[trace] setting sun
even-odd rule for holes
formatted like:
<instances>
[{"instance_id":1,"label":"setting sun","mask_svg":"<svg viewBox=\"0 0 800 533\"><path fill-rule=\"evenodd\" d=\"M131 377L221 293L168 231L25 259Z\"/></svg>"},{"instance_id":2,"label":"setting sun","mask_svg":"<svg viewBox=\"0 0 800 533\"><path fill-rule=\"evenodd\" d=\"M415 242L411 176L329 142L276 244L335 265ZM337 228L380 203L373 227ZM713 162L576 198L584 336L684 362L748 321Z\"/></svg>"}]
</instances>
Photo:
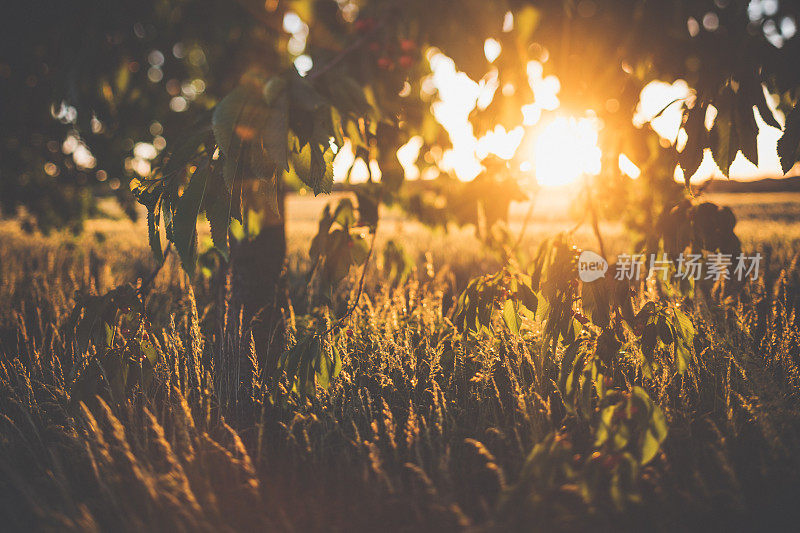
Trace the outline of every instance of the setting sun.
<instances>
[{"instance_id":1,"label":"setting sun","mask_svg":"<svg viewBox=\"0 0 800 533\"><path fill-rule=\"evenodd\" d=\"M597 145L598 137L598 128L596 119L559 116L543 128L536 138L533 150L533 164L538 184L544 186L558 186L573 183L583 175L597 175L601 168L601 152Z\"/></svg>"}]
</instances>

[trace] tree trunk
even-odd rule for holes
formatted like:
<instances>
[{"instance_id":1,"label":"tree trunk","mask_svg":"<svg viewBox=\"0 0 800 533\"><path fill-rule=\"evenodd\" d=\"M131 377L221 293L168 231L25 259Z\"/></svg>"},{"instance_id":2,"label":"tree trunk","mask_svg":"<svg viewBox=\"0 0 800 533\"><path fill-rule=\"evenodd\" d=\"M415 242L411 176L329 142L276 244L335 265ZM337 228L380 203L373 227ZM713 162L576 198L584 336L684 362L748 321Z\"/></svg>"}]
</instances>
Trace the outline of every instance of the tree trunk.
<instances>
[{"instance_id":1,"label":"tree trunk","mask_svg":"<svg viewBox=\"0 0 800 533\"><path fill-rule=\"evenodd\" d=\"M284 219L285 196L281 190L278 194L278 203L280 214L275 214L253 184L244 191L250 208L260 212L262 217L260 230L256 236L231 245L231 265L229 281L229 305L224 327L224 345L221 350L217 373L219 381L218 392L222 404L231 407L251 396L257 381L274 370L285 343L285 325L283 312L287 305L288 299L285 276L286 250L286 239Z\"/></svg>"}]
</instances>

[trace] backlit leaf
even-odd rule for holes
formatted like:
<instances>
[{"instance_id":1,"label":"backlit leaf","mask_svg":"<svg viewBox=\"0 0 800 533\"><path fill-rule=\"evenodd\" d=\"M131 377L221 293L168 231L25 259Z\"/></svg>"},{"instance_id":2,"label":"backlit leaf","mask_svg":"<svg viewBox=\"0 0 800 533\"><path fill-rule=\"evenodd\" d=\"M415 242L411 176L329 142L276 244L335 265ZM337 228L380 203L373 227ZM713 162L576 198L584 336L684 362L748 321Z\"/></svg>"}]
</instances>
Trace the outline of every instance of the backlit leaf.
<instances>
[{"instance_id":1,"label":"backlit leaf","mask_svg":"<svg viewBox=\"0 0 800 533\"><path fill-rule=\"evenodd\" d=\"M173 241L182 263L184 269L189 273L193 273L196 265L197 257L197 232L196 228L197 218L201 208L206 191L209 172L208 163L198 167L193 174L189 184L178 200L173 221Z\"/></svg>"},{"instance_id":2,"label":"backlit leaf","mask_svg":"<svg viewBox=\"0 0 800 533\"><path fill-rule=\"evenodd\" d=\"M788 172L794 165L797 160L800 159L800 103L798 103L787 117L783 135L778 141L777 148L784 174Z\"/></svg>"},{"instance_id":3,"label":"backlit leaf","mask_svg":"<svg viewBox=\"0 0 800 533\"><path fill-rule=\"evenodd\" d=\"M730 87L725 87L719 99L714 102L718 112L711 131L711 148L715 161L725 176L729 176L730 168L739 148L739 138L736 124L734 94Z\"/></svg>"},{"instance_id":4,"label":"backlit leaf","mask_svg":"<svg viewBox=\"0 0 800 533\"><path fill-rule=\"evenodd\" d=\"M521 326L521 319L519 315L518 309L513 300L509 298L505 302L503 308L503 317L504 321L512 333L516 335L518 334Z\"/></svg>"}]
</instances>

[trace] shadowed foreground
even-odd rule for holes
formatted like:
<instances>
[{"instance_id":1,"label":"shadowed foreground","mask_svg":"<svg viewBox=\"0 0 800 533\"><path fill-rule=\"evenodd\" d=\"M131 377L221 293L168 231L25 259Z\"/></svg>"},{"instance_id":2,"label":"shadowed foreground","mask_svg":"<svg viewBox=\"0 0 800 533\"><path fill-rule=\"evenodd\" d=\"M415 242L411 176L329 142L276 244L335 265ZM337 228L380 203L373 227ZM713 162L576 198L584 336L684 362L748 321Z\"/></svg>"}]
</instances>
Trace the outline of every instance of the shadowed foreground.
<instances>
[{"instance_id":1,"label":"shadowed foreground","mask_svg":"<svg viewBox=\"0 0 800 533\"><path fill-rule=\"evenodd\" d=\"M658 454L644 466L630 470L624 454L596 444L598 416L577 416L565 391L565 354L542 345L538 324L526 323L521 335L462 339L447 318L469 275L485 272L492 261L477 256L442 264L435 258L398 287L387 287L385 272L368 276L366 294L348 326L332 338L343 359L341 374L328 390L307 401L287 392L286 381L266 386L256 379L253 364L241 366L254 374L251 390L235 409L221 413L214 390L213 352L225 344L218 334L215 292L206 278L195 284L196 301L175 264L164 269L148 302L158 355L156 379L143 389L136 385L121 399L107 391L81 405L70 399L71 384L87 360L77 353L69 318L76 291L101 290L145 274L152 266L146 250L134 244L117 249L102 243L71 245L56 238L28 238L5 231L0 250L0 516L8 530L222 530L444 530L464 527L529 529L739 528L781 526L799 517L795 501L800 485L800 328L800 279L797 264L772 266L769 277L752 284L726 308L701 298L685 303L697 330L690 368L682 377L666 371L644 380L633 345L619 360L612 381L624 389L641 386L664 412L670 430ZM296 315L302 315L304 277L289 279ZM201 360L199 384L188 375L187 360ZM590 341L580 346L587 355L596 348ZM289 337L294 337L296 324L290 320Z\"/></svg>"}]
</instances>

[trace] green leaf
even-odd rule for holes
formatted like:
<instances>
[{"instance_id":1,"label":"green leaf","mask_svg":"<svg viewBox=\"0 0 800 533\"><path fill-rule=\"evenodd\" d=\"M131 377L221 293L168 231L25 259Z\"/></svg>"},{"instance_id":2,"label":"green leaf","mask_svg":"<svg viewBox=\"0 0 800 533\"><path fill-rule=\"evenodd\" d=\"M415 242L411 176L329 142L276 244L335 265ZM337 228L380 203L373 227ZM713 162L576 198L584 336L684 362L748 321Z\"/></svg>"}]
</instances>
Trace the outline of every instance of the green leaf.
<instances>
[{"instance_id":1,"label":"green leaf","mask_svg":"<svg viewBox=\"0 0 800 533\"><path fill-rule=\"evenodd\" d=\"M672 324L676 334L675 350L677 371L681 374L684 373L692 357L691 348L695 334L695 328L690 317L678 309L674 309L674 318Z\"/></svg>"},{"instance_id":2,"label":"green leaf","mask_svg":"<svg viewBox=\"0 0 800 533\"><path fill-rule=\"evenodd\" d=\"M514 335L518 335L521 325L521 318L520 318L517 306L513 300L510 298L505 301L503 308L503 318L506 324Z\"/></svg>"},{"instance_id":3,"label":"green leaf","mask_svg":"<svg viewBox=\"0 0 800 533\"><path fill-rule=\"evenodd\" d=\"M754 165L758 166L758 149L757 144L758 126L755 119L753 106L751 101L747 100L746 95L741 91L737 94L736 113L736 119L737 133L742 154Z\"/></svg>"},{"instance_id":4,"label":"green leaf","mask_svg":"<svg viewBox=\"0 0 800 533\"><path fill-rule=\"evenodd\" d=\"M328 194L332 191L333 179L333 171L332 164L334 156L333 152L328 146L322 147L318 144L308 143L298 150L292 152L291 159L292 167L300 180L313 190L315 196L324 193Z\"/></svg>"},{"instance_id":5,"label":"green leaf","mask_svg":"<svg viewBox=\"0 0 800 533\"><path fill-rule=\"evenodd\" d=\"M278 201L278 195L280 174L277 171L266 178L261 178L259 181L258 192L266 198L267 205L272 213L276 216L280 218L282 215Z\"/></svg>"},{"instance_id":6,"label":"green leaf","mask_svg":"<svg viewBox=\"0 0 800 533\"><path fill-rule=\"evenodd\" d=\"M104 321L103 324L103 342L105 347L111 346L114 338L115 329L112 326L112 325Z\"/></svg>"},{"instance_id":7,"label":"green leaf","mask_svg":"<svg viewBox=\"0 0 800 533\"><path fill-rule=\"evenodd\" d=\"M642 351L646 359L651 359L656 346L657 336L657 326L652 322L645 325L642 337Z\"/></svg>"},{"instance_id":8,"label":"green leaf","mask_svg":"<svg viewBox=\"0 0 800 533\"><path fill-rule=\"evenodd\" d=\"M197 258L197 235L196 224L206 191L209 172L208 162L197 167L188 185L178 201L173 221L173 240L185 271L191 274L195 270Z\"/></svg>"},{"instance_id":9,"label":"green leaf","mask_svg":"<svg viewBox=\"0 0 800 533\"><path fill-rule=\"evenodd\" d=\"M800 101L786 118L786 123L783 135L778 141L777 148L784 174L788 172L800 158Z\"/></svg>"},{"instance_id":10,"label":"green leaf","mask_svg":"<svg viewBox=\"0 0 800 533\"><path fill-rule=\"evenodd\" d=\"M352 78L339 72L332 72L325 77L325 81L323 85L327 88L332 105L336 107L341 114L354 118L366 117L372 109L368 101L360 84Z\"/></svg>"},{"instance_id":11,"label":"green leaf","mask_svg":"<svg viewBox=\"0 0 800 533\"><path fill-rule=\"evenodd\" d=\"M581 284L581 297L582 307L594 324L603 327L608 326L610 319L610 294L605 282L604 277L591 282Z\"/></svg>"},{"instance_id":12,"label":"green leaf","mask_svg":"<svg viewBox=\"0 0 800 533\"><path fill-rule=\"evenodd\" d=\"M358 204L359 224L368 226L373 228L377 225L379 217L379 208L381 201L381 190L382 186L377 184L364 183L357 187L355 192Z\"/></svg>"},{"instance_id":13,"label":"green leaf","mask_svg":"<svg viewBox=\"0 0 800 533\"><path fill-rule=\"evenodd\" d=\"M83 315L76 328L76 338L78 354L82 355L88 350L89 344L92 338L92 334L96 326L101 322L101 318L105 310L105 303L102 297L90 297L83 303Z\"/></svg>"},{"instance_id":14,"label":"green leaf","mask_svg":"<svg viewBox=\"0 0 800 533\"><path fill-rule=\"evenodd\" d=\"M559 375L559 389L563 392L565 396L572 396L572 382L570 381L578 354L580 346L579 342L574 342L565 347L560 364Z\"/></svg>"},{"instance_id":15,"label":"green leaf","mask_svg":"<svg viewBox=\"0 0 800 533\"><path fill-rule=\"evenodd\" d=\"M70 404L75 405L81 402L84 402L93 397L97 394L100 382L101 372L98 362L93 357L75 381L70 388Z\"/></svg>"},{"instance_id":16,"label":"green leaf","mask_svg":"<svg viewBox=\"0 0 800 533\"><path fill-rule=\"evenodd\" d=\"M708 141L708 133L705 127L705 118L707 106L697 103L692 109L688 109L685 113L685 117L684 130L686 131L688 138L683 150L679 153L678 158L679 162L684 174L685 183L689 184L689 179L695 174L701 165L704 153L704 149L707 145Z\"/></svg>"},{"instance_id":17,"label":"green leaf","mask_svg":"<svg viewBox=\"0 0 800 533\"><path fill-rule=\"evenodd\" d=\"M656 305L654 301L647 301L636 315L634 319L634 326L644 326L652 315L656 312Z\"/></svg>"},{"instance_id":18,"label":"green leaf","mask_svg":"<svg viewBox=\"0 0 800 533\"><path fill-rule=\"evenodd\" d=\"M118 401L123 397L126 389L129 365L126 359L116 350L112 350L107 353L102 362L106 377L112 393L112 397Z\"/></svg>"},{"instance_id":19,"label":"green leaf","mask_svg":"<svg viewBox=\"0 0 800 533\"><path fill-rule=\"evenodd\" d=\"M657 320L658 335L662 342L667 345L671 344L674 340L674 335L672 325L667 321L666 317L662 315Z\"/></svg>"},{"instance_id":20,"label":"green leaf","mask_svg":"<svg viewBox=\"0 0 800 533\"><path fill-rule=\"evenodd\" d=\"M324 348L324 344L321 344L320 354L315 366L316 371L315 376L317 385L325 389L329 388L331 382L338 374L341 368L341 359L338 351L335 346L331 346L331 352L329 355Z\"/></svg>"},{"instance_id":21,"label":"green leaf","mask_svg":"<svg viewBox=\"0 0 800 533\"><path fill-rule=\"evenodd\" d=\"M145 339L140 340L140 346L142 353L151 365L155 366L157 359L157 354L156 349L154 345L151 340Z\"/></svg>"},{"instance_id":22,"label":"green leaf","mask_svg":"<svg viewBox=\"0 0 800 533\"><path fill-rule=\"evenodd\" d=\"M777 129L781 129L780 125L776 119L766 100L764 89L757 78L753 77L748 83L743 84L743 89L751 106L755 105L761 117L768 125Z\"/></svg>"},{"instance_id":23,"label":"green leaf","mask_svg":"<svg viewBox=\"0 0 800 533\"><path fill-rule=\"evenodd\" d=\"M351 200L348 198L344 198L339 203L334 213L334 221L344 227L351 227L355 225L356 219L354 212L354 207Z\"/></svg>"},{"instance_id":24,"label":"green leaf","mask_svg":"<svg viewBox=\"0 0 800 533\"><path fill-rule=\"evenodd\" d=\"M258 142L260 150L254 150L252 158L254 159L253 168L257 173L260 168L263 173L270 173L265 164L267 159L275 170L285 171L289 169L288 160L288 98L285 90L286 82L281 78L273 78L266 85L264 90L265 98L268 108L259 136ZM260 161L255 155L259 153L263 156Z\"/></svg>"},{"instance_id":25,"label":"green leaf","mask_svg":"<svg viewBox=\"0 0 800 533\"><path fill-rule=\"evenodd\" d=\"M341 114L339 112L335 107L331 107L331 121L333 129L333 133L334 141L337 146L344 146L344 141L343 130Z\"/></svg>"},{"instance_id":26,"label":"green leaf","mask_svg":"<svg viewBox=\"0 0 800 533\"><path fill-rule=\"evenodd\" d=\"M327 104L326 100L321 96L307 80L295 73L289 77L289 92L291 100L291 106L308 113L314 113L318 111Z\"/></svg>"},{"instance_id":27,"label":"green leaf","mask_svg":"<svg viewBox=\"0 0 800 533\"><path fill-rule=\"evenodd\" d=\"M239 124L242 120L247 118L246 109L255 103L260 98L257 92L250 86L240 86L224 97L215 107L212 114L212 128L215 139L224 159L223 174L229 189L236 177L237 169L242 150L242 137L241 133L248 130L239 127L243 125L247 128L252 128L250 124ZM240 128L240 133L235 132Z\"/></svg>"},{"instance_id":28,"label":"green leaf","mask_svg":"<svg viewBox=\"0 0 800 533\"><path fill-rule=\"evenodd\" d=\"M531 287L529 279L521 279L517 289L517 296L522 306L535 315L539 302L536 294Z\"/></svg>"},{"instance_id":29,"label":"green leaf","mask_svg":"<svg viewBox=\"0 0 800 533\"><path fill-rule=\"evenodd\" d=\"M606 443L610 437L614 415L617 407L612 405L604 408L600 414L600 420L597 428L595 432L595 437L594 446L599 447Z\"/></svg>"},{"instance_id":30,"label":"green leaf","mask_svg":"<svg viewBox=\"0 0 800 533\"><path fill-rule=\"evenodd\" d=\"M693 340L695 333L695 327L690 317L682 311L678 309L674 309L674 313L677 320L677 327L681 332L683 338L689 342Z\"/></svg>"},{"instance_id":31,"label":"green leaf","mask_svg":"<svg viewBox=\"0 0 800 533\"><path fill-rule=\"evenodd\" d=\"M211 170L207 179L207 192L205 198L205 212L209 222L211 235L214 246L222 255L227 262L229 253L228 236L228 231L230 223L231 195L225 185L224 180L220 173L215 170Z\"/></svg>"},{"instance_id":32,"label":"green leaf","mask_svg":"<svg viewBox=\"0 0 800 533\"><path fill-rule=\"evenodd\" d=\"M212 129L210 124L207 123L193 130L174 150L170 151L162 172L164 176L168 178L182 170L188 165L197 154L200 147L204 142L207 136L211 133ZM202 118L207 121L209 116L205 113Z\"/></svg>"},{"instance_id":33,"label":"green leaf","mask_svg":"<svg viewBox=\"0 0 800 533\"><path fill-rule=\"evenodd\" d=\"M668 429L666 419L662 410L651 399L645 390L635 385L632 390L632 395L631 399L632 405L639 404L644 410L647 417L646 426L642 429L642 433L638 452L639 456L639 461L641 465L646 464L655 457L667 435Z\"/></svg>"},{"instance_id":34,"label":"green leaf","mask_svg":"<svg viewBox=\"0 0 800 533\"><path fill-rule=\"evenodd\" d=\"M229 188L247 167L258 177L263 177L273 174L276 167L287 168L286 159L288 123L288 111L285 97L275 96L274 107L268 106L262 93L253 85L243 85L236 88L219 102L212 113L212 127L215 139L223 156L223 174Z\"/></svg>"},{"instance_id":35,"label":"green leaf","mask_svg":"<svg viewBox=\"0 0 800 533\"><path fill-rule=\"evenodd\" d=\"M160 197L159 202L161 208L160 212L162 217L167 240L171 241L173 238L172 232L173 228L172 224L173 212L173 187L169 187Z\"/></svg>"},{"instance_id":36,"label":"green leaf","mask_svg":"<svg viewBox=\"0 0 800 533\"><path fill-rule=\"evenodd\" d=\"M492 313L494 309L497 291L495 286L487 283L485 287L478 292L477 313L477 322L478 330L485 328L486 329L492 332Z\"/></svg>"},{"instance_id":37,"label":"green leaf","mask_svg":"<svg viewBox=\"0 0 800 533\"><path fill-rule=\"evenodd\" d=\"M346 234L343 230L337 229L329 234L325 254L325 263L327 276L329 283L337 283L347 275L352 264L351 254L349 249L351 241L350 236Z\"/></svg>"},{"instance_id":38,"label":"green leaf","mask_svg":"<svg viewBox=\"0 0 800 533\"><path fill-rule=\"evenodd\" d=\"M352 264L357 265L361 265L366 262L369 254L369 248L366 237L360 233L350 235L350 241L348 245L350 248L350 256Z\"/></svg>"},{"instance_id":39,"label":"green leaf","mask_svg":"<svg viewBox=\"0 0 800 533\"><path fill-rule=\"evenodd\" d=\"M327 246L329 231L334 221L334 219L330 212L330 204L326 204L319 222L318 225L318 231L312 240L309 250L309 255L314 269L318 263L321 256L324 255Z\"/></svg>"},{"instance_id":40,"label":"green leaf","mask_svg":"<svg viewBox=\"0 0 800 533\"><path fill-rule=\"evenodd\" d=\"M147 218L148 232L148 242L156 260L160 262L164 260L160 237L160 211L157 204L154 206L148 206Z\"/></svg>"},{"instance_id":41,"label":"green leaf","mask_svg":"<svg viewBox=\"0 0 800 533\"><path fill-rule=\"evenodd\" d=\"M714 103L718 112L711 131L711 148L715 161L725 176L729 176L730 167L739 149L739 139L735 115L735 95L731 87L726 86L719 97Z\"/></svg>"},{"instance_id":42,"label":"green leaf","mask_svg":"<svg viewBox=\"0 0 800 533\"><path fill-rule=\"evenodd\" d=\"M285 371L293 390L304 397L315 393L315 378L321 369L321 358L325 357L321 341L318 335L312 334L297 342L293 347L286 351L279 357L278 369ZM327 371L329 376L332 368Z\"/></svg>"},{"instance_id":43,"label":"green leaf","mask_svg":"<svg viewBox=\"0 0 800 533\"><path fill-rule=\"evenodd\" d=\"M613 330L609 329L604 329L597 340L596 354L604 364L609 364L618 355L621 344L617 338Z\"/></svg>"}]
</instances>

